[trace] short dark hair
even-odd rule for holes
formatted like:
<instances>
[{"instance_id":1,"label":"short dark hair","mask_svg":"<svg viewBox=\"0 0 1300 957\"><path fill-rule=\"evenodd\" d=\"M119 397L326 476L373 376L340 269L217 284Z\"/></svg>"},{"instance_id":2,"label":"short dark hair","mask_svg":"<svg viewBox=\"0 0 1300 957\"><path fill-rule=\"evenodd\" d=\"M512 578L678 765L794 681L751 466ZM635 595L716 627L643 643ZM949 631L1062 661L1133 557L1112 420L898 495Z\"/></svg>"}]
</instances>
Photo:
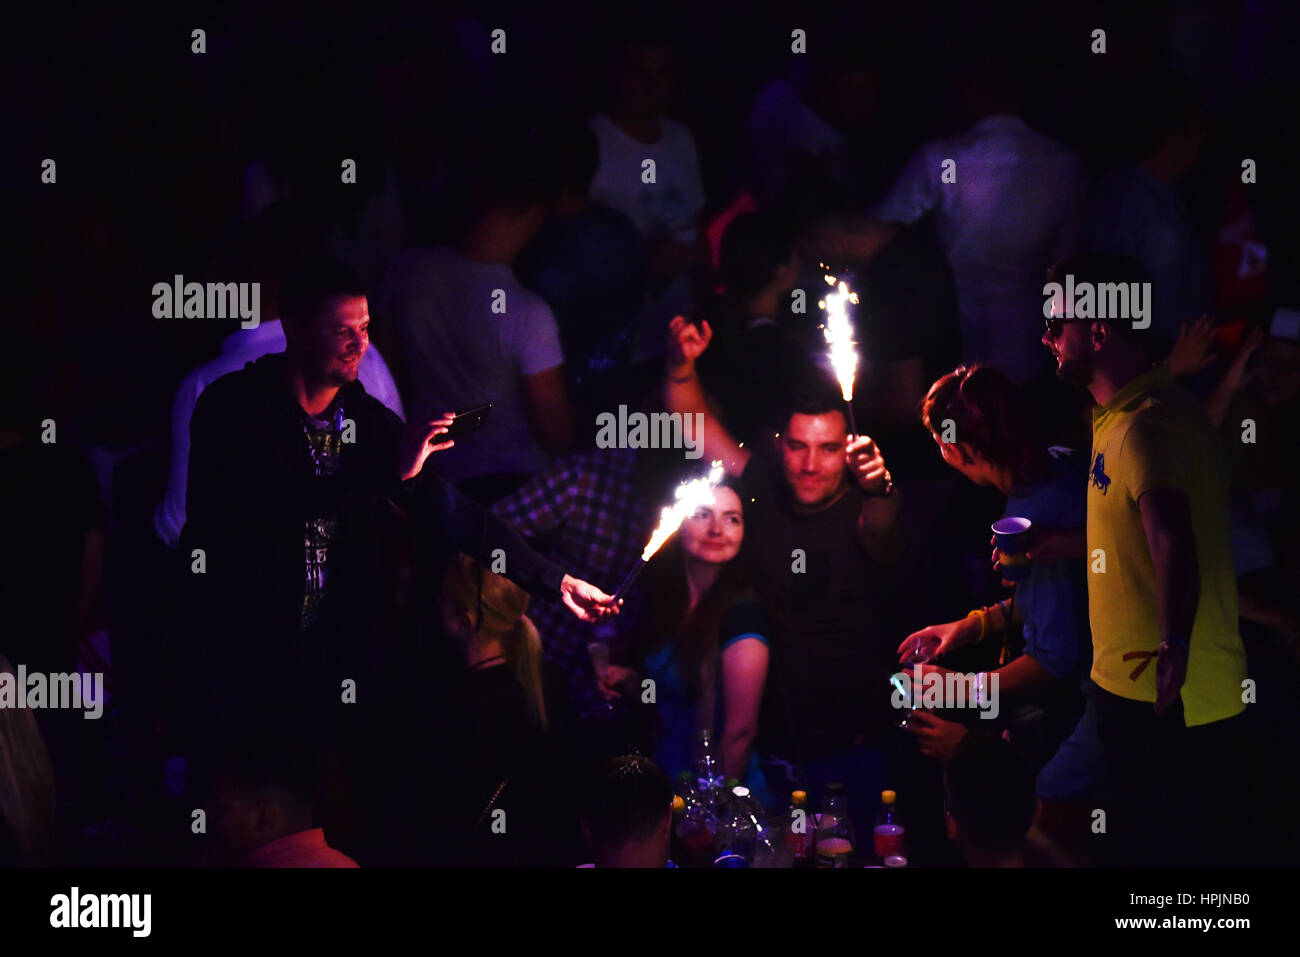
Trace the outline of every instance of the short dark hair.
<instances>
[{"instance_id":1,"label":"short dark hair","mask_svg":"<svg viewBox=\"0 0 1300 957\"><path fill-rule=\"evenodd\" d=\"M326 302L334 298L367 296L365 284L351 268L334 259L316 258L303 264L288 275L280 292L281 319L285 326L301 327L316 320Z\"/></svg>"},{"instance_id":2,"label":"short dark hair","mask_svg":"<svg viewBox=\"0 0 1300 957\"><path fill-rule=\"evenodd\" d=\"M672 25L675 21L670 14L672 9L685 6L675 0L661 6L660 15L648 17L635 10L614 12L605 22L599 32L604 50L603 62L607 66L615 66L622 62L628 50L633 47L665 47L676 56L679 37Z\"/></svg>"},{"instance_id":3,"label":"short dark hair","mask_svg":"<svg viewBox=\"0 0 1300 957\"><path fill-rule=\"evenodd\" d=\"M542 148L553 166L556 183L561 187L583 195L588 193L599 167L599 144L595 133L586 123L576 119L567 118L553 119L544 125L540 134Z\"/></svg>"},{"instance_id":4,"label":"short dark hair","mask_svg":"<svg viewBox=\"0 0 1300 957\"><path fill-rule=\"evenodd\" d=\"M1065 258L1049 267L1046 276L1047 282L1065 285L1065 277L1072 274L1076 286L1085 282L1095 286L1108 283L1146 283L1151 281L1149 273L1135 258L1124 254L1101 251L1090 251ZM1128 336L1143 338L1141 331L1133 329L1131 322L1119 322L1097 319L1101 322L1108 322L1113 329Z\"/></svg>"},{"instance_id":5,"label":"short dark hair","mask_svg":"<svg viewBox=\"0 0 1300 957\"><path fill-rule=\"evenodd\" d=\"M723 235L719 250L719 277L725 285L727 295L741 299L747 299L763 289L772 279L778 268L791 259L795 243L792 231L776 217L767 213L741 213L729 223Z\"/></svg>"},{"instance_id":6,"label":"short dark hair","mask_svg":"<svg viewBox=\"0 0 1300 957\"><path fill-rule=\"evenodd\" d=\"M518 109L500 108L481 118L482 128L472 136L466 148L468 201L469 214L477 216L498 211L517 213L551 205L559 194L560 178L556 155L547 141L547 132L540 123Z\"/></svg>"},{"instance_id":7,"label":"short dark hair","mask_svg":"<svg viewBox=\"0 0 1300 957\"><path fill-rule=\"evenodd\" d=\"M805 372L798 380L784 403L781 420L783 432L788 426L791 418L796 414L815 416L838 412L844 416L847 430L848 418L844 399L838 383L825 371L818 367Z\"/></svg>"},{"instance_id":8,"label":"short dark hair","mask_svg":"<svg viewBox=\"0 0 1300 957\"><path fill-rule=\"evenodd\" d=\"M604 761L588 774L583 791L581 817L590 832L594 846L606 848L616 848L651 837L670 812L673 792L668 776L653 760L640 755L624 755Z\"/></svg>"},{"instance_id":9,"label":"short dark hair","mask_svg":"<svg viewBox=\"0 0 1300 957\"><path fill-rule=\"evenodd\" d=\"M260 729L231 739L220 749L213 767L215 772L225 777L235 793L250 797L270 800L284 807L309 816L316 797L318 769L307 744L300 736L280 729Z\"/></svg>"},{"instance_id":10,"label":"short dark hair","mask_svg":"<svg viewBox=\"0 0 1300 957\"><path fill-rule=\"evenodd\" d=\"M1005 375L991 367L973 365L960 367L941 377L932 384L922 404L921 418L924 425L936 436L942 436L945 420L953 421L954 442L964 442L996 466L1009 468L1017 478L1036 454L1034 433L1014 385Z\"/></svg>"},{"instance_id":11,"label":"short dark hair","mask_svg":"<svg viewBox=\"0 0 1300 957\"><path fill-rule=\"evenodd\" d=\"M958 745L944 767L944 796L948 812L957 822L960 834L972 845L984 851L1003 853L1015 850L1031 828L1036 811L1035 779L1033 773L1014 746L1000 737L981 732L969 732Z\"/></svg>"}]
</instances>

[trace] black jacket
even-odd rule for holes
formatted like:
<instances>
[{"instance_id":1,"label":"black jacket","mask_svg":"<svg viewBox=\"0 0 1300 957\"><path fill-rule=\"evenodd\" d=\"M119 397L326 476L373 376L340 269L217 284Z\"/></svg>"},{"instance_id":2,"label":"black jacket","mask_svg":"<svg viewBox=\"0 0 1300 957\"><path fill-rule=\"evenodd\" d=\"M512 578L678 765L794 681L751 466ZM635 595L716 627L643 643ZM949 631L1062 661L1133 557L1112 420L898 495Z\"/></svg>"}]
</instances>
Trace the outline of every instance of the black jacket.
<instances>
[{"instance_id":1,"label":"black jacket","mask_svg":"<svg viewBox=\"0 0 1300 957\"><path fill-rule=\"evenodd\" d=\"M383 525L393 520L390 498L410 513L421 535L432 535L488 563L495 548L505 549L509 577L534 594L557 594L564 571L534 553L512 529L434 473L431 459L417 478L403 483L398 473L397 457L403 426L396 416L354 381L340 390L344 414L353 424L354 442L342 444L337 475L315 476L299 407L289 388L286 358L282 353L266 356L210 385L201 395L192 418L186 525L181 538L181 557L190 567L189 609L193 616L191 659L202 722L209 734L244 730L302 705L293 690L308 682L307 693L339 699L343 678L356 678L360 700L392 578ZM304 526L310 517L334 515L339 533L330 546L328 592L319 616L324 625L304 637L300 624L305 579ZM196 573L195 549L203 549L204 572Z\"/></svg>"}]
</instances>

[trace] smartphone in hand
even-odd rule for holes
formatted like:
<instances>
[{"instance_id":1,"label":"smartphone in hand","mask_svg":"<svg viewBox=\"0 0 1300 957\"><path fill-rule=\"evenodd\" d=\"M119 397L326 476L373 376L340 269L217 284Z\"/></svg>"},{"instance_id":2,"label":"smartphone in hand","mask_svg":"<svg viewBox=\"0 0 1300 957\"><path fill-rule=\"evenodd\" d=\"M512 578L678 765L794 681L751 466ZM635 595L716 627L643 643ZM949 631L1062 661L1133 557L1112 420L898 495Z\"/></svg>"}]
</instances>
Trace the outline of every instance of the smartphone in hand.
<instances>
[{"instance_id":1,"label":"smartphone in hand","mask_svg":"<svg viewBox=\"0 0 1300 957\"><path fill-rule=\"evenodd\" d=\"M439 437L439 441L453 440L458 441L482 427L486 418L492 407L492 403L488 402L467 411L455 414L453 421L445 434Z\"/></svg>"}]
</instances>

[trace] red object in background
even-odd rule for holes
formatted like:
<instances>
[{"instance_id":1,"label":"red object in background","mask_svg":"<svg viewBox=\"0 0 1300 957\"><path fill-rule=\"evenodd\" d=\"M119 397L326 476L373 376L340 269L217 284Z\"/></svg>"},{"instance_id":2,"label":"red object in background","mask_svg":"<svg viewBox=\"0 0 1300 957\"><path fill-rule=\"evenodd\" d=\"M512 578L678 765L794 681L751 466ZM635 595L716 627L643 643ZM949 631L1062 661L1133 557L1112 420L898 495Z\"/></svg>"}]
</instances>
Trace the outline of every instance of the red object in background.
<instances>
[{"instance_id":1,"label":"red object in background","mask_svg":"<svg viewBox=\"0 0 1300 957\"><path fill-rule=\"evenodd\" d=\"M1222 322L1216 326L1214 338L1217 349L1220 353L1233 353L1238 349L1244 340L1249 324L1245 318L1233 318Z\"/></svg>"},{"instance_id":2,"label":"red object in background","mask_svg":"<svg viewBox=\"0 0 1300 957\"><path fill-rule=\"evenodd\" d=\"M1221 314L1234 312L1266 300L1269 294L1268 271L1268 251L1258 232L1244 187L1236 173L1229 176L1224 210L1215 234L1211 255L1216 310ZM1233 339L1225 326L1220 326L1218 340L1221 347L1234 348L1240 344L1244 328L1238 329Z\"/></svg>"},{"instance_id":3,"label":"red object in background","mask_svg":"<svg viewBox=\"0 0 1300 957\"><path fill-rule=\"evenodd\" d=\"M740 193L733 198L732 202L707 225L705 231L709 247L711 266L714 271L720 268L720 245L724 234L732 220L743 213L760 211L756 201L747 193Z\"/></svg>"}]
</instances>

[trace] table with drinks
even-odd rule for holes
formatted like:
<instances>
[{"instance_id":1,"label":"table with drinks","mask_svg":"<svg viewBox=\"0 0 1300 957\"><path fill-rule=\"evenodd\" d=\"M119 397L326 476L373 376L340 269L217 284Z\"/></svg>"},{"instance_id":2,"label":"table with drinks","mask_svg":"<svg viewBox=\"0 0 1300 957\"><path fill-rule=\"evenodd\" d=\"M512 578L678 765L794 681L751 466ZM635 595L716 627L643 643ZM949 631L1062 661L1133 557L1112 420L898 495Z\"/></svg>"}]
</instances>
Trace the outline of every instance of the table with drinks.
<instances>
[{"instance_id":1,"label":"table with drinks","mask_svg":"<svg viewBox=\"0 0 1300 957\"><path fill-rule=\"evenodd\" d=\"M906 867L903 824L894 790L883 790L870 841L859 844L849 813L843 784L835 782L827 784L819 813L809 808L807 792L796 789L769 814L738 779L723 780L710 748L707 733L703 733L694 771L682 771L677 779L673 801L672 859L680 866L781 868Z\"/></svg>"}]
</instances>

